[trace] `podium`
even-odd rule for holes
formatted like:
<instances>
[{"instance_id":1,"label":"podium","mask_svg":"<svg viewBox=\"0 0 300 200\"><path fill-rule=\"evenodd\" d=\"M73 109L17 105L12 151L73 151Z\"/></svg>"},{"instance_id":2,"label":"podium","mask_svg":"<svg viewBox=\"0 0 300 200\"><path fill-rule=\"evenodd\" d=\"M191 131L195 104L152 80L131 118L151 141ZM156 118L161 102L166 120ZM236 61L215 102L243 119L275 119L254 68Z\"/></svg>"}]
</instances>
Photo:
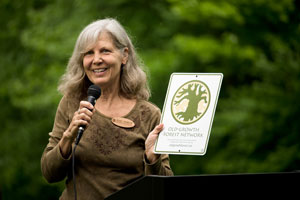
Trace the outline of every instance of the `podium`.
<instances>
[{"instance_id":1,"label":"podium","mask_svg":"<svg viewBox=\"0 0 300 200\"><path fill-rule=\"evenodd\" d=\"M122 199L139 200L152 200L197 199L217 198L236 199L247 199L254 198L259 199L264 198L268 199L275 198L277 199L283 197L283 199L298 199L299 191L300 172L296 172L267 173L251 174L233 174L211 175L183 176L145 176L128 185L123 189L107 197L106 200L118 200Z\"/></svg>"}]
</instances>

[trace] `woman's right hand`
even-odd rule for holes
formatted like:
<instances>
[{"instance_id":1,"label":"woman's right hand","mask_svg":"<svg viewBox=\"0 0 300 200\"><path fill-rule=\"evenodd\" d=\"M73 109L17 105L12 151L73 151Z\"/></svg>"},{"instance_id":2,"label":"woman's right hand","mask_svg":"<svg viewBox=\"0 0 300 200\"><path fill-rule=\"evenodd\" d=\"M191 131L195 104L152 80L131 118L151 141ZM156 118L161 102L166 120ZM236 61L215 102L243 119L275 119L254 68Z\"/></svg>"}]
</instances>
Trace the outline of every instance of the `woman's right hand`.
<instances>
[{"instance_id":1,"label":"woman's right hand","mask_svg":"<svg viewBox=\"0 0 300 200\"><path fill-rule=\"evenodd\" d=\"M70 156L72 149L72 144L77 135L79 126L84 126L88 127L89 124L92 118L92 116L94 112L94 106L90 103L87 101L81 101L80 104L79 108L74 114L71 122L68 128L63 134L63 136L59 143L60 148L62 155L64 158L68 158Z\"/></svg>"}]
</instances>

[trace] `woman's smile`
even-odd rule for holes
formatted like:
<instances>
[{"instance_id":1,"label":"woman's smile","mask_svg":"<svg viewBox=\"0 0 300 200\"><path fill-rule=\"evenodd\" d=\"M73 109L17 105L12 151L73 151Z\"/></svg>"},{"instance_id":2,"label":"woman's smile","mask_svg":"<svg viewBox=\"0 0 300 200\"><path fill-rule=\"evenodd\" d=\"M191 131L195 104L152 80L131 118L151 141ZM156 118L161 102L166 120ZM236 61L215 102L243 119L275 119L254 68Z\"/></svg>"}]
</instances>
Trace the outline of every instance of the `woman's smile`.
<instances>
[{"instance_id":1,"label":"woman's smile","mask_svg":"<svg viewBox=\"0 0 300 200\"><path fill-rule=\"evenodd\" d=\"M92 48L87 50L83 58L83 66L87 76L91 82L99 86L103 89L109 87L110 89L119 90L120 74L122 64L126 63L127 59L121 52L122 51L115 46L110 34L106 32L102 32L99 37L98 40Z\"/></svg>"},{"instance_id":2,"label":"woman's smile","mask_svg":"<svg viewBox=\"0 0 300 200\"><path fill-rule=\"evenodd\" d=\"M109 68L100 68L99 69L95 69L91 70L93 71L95 75L99 76L103 76L108 69Z\"/></svg>"}]
</instances>

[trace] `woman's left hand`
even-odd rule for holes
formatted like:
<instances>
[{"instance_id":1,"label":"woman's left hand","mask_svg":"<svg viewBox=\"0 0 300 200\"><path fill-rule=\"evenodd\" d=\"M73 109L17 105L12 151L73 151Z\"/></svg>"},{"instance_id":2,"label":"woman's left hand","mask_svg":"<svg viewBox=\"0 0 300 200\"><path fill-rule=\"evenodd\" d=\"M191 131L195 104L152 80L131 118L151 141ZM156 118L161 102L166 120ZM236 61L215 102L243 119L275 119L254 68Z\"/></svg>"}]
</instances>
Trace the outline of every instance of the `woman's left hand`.
<instances>
[{"instance_id":1,"label":"woman's left hand","mask_svg":"<svg viewBox=\"0 0 300 200\"><path fill-rule=\"evenodd\" d=\"M162 124L158 124L148 136L145 142L145 151L147 159L150 163L154 163L159 157L159 155L158 154L154 154L154 146L159 134L163 129L164 125Z\"/></svg>"}]
</instances>

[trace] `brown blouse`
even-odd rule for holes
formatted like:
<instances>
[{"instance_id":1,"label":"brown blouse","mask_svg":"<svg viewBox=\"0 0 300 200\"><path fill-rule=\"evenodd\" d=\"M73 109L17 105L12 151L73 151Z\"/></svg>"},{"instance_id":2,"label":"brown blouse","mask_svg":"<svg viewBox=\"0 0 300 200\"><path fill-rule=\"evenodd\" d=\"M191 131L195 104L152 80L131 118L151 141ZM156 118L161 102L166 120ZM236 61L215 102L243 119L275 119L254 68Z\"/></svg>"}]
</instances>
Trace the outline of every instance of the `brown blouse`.
<instances>
[{"instance_id":1,"label":"brown blouse","mask_svg":"<svg viewBox=\"0 0 300 200\"><path fill-rule=\"evenodd\" d=\"M148 135L160 121L160 110L154 105L146 101L139 100L131 111L124 117L133 121L136 125L132 128L122 128L114 125L109 117L103 115L97 111L94 114L89 126L85 131L76 150L76 162L75 166L77 195L78 199L90 200L95 199L100 200L121 189L138 178L143 175L174 175L170 167L168 155L161 155L157 162L148 165L144 155L145 147L145 141ZM52 132L50 132L49 142L45 149L41 159L41 166L43 175L50 183L64 180L66 177L66 187L59 199L74 199L73 183L71 167L71 155L67 160L62 157L58 143L71 121L74 113L79 108L79 101L74 98L64 96L60 102L58 107Z\"/></svg>"}]
</instances>

